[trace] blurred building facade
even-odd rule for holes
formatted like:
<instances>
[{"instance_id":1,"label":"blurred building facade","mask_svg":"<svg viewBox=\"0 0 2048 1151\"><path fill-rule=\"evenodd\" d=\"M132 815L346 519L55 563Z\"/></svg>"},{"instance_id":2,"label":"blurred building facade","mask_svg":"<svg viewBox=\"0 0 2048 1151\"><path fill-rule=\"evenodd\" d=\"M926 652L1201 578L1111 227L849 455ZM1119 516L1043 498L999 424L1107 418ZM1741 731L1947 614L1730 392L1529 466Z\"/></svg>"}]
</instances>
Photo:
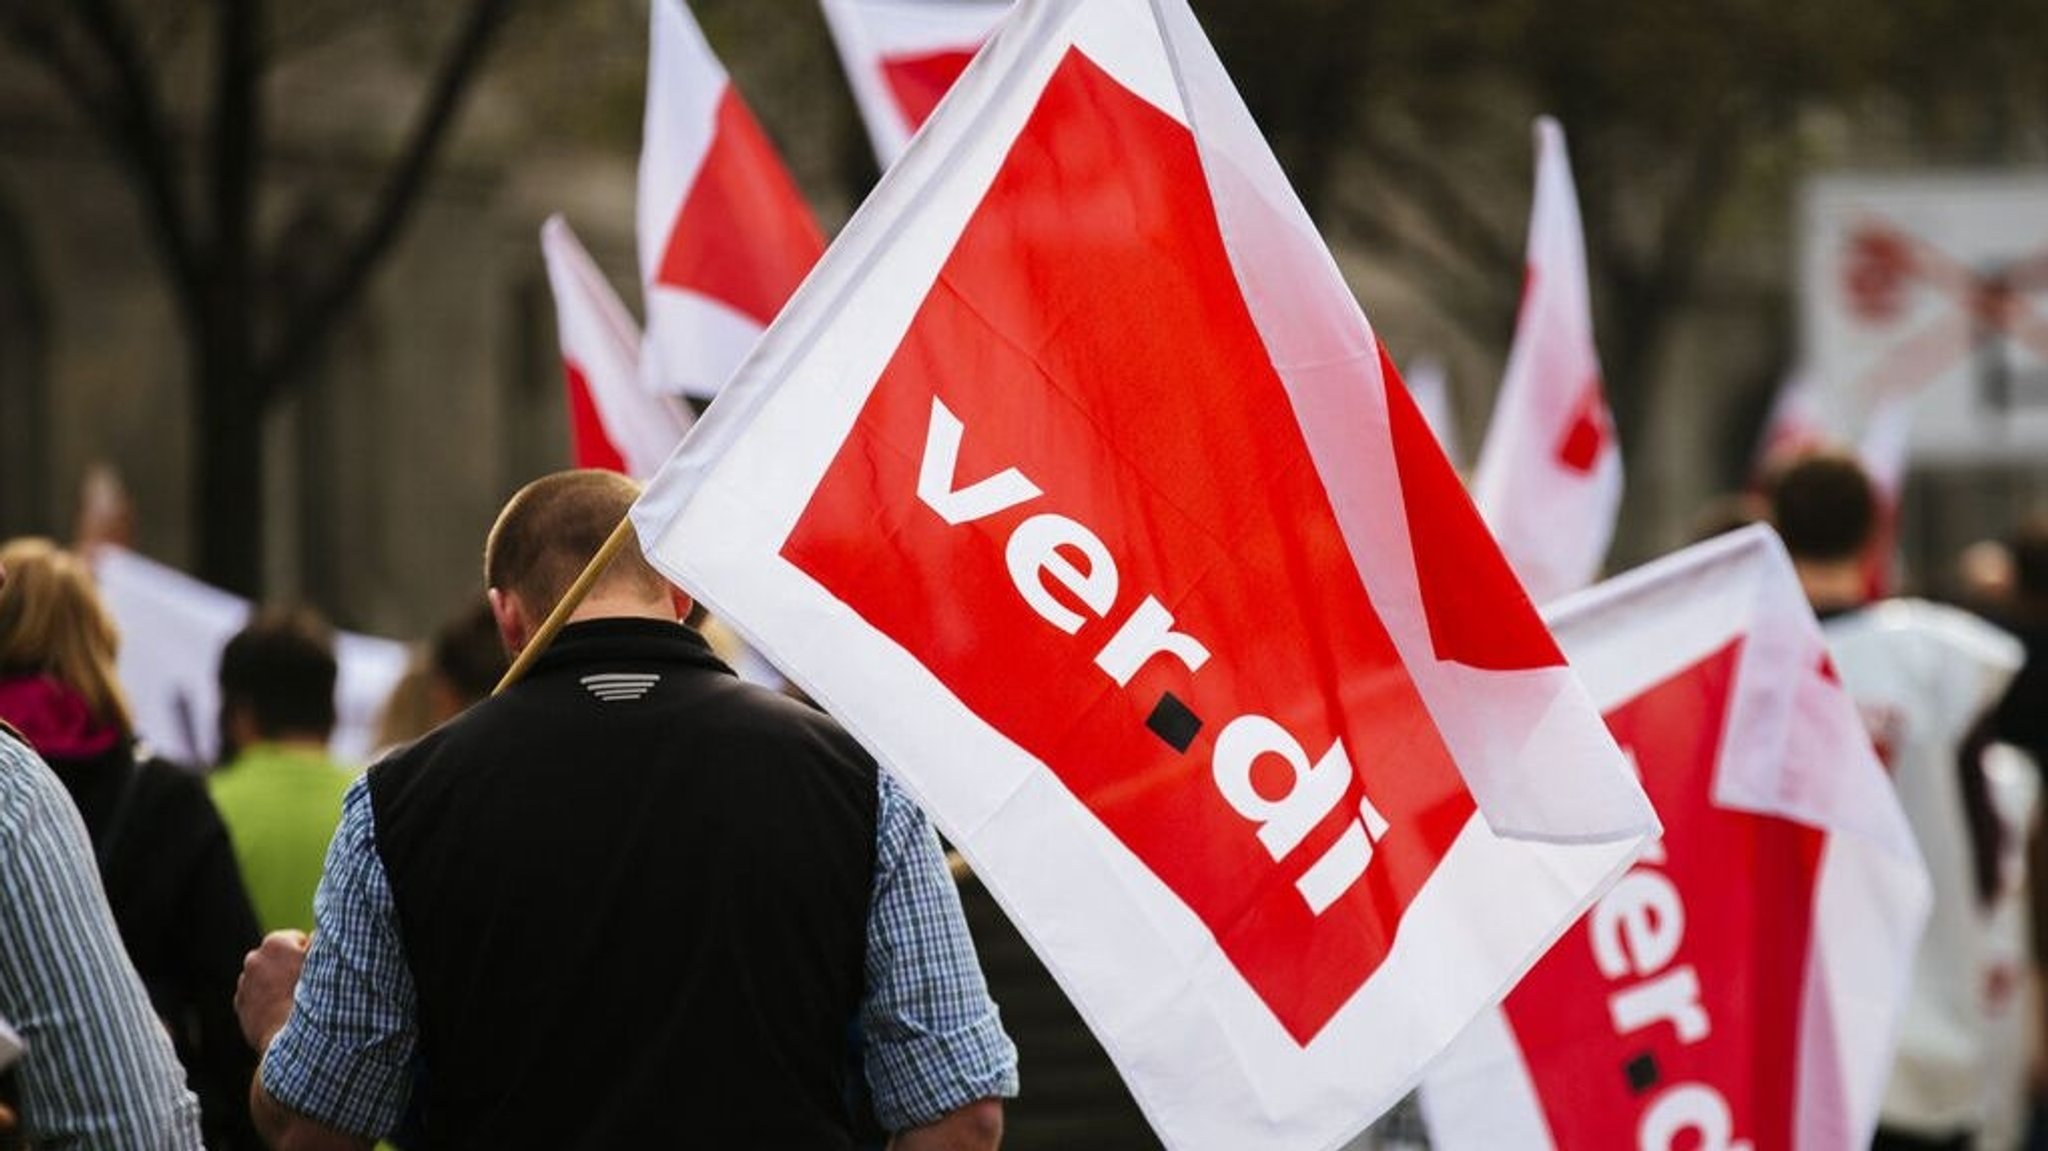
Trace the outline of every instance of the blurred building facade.
<instances>
[{"instance_id":1,"label":"blurred building facade","mask_svg":"<svg viewBox=\"0 0 2048 1151\"><path fill-rule=\"evenodd\" d=\"M564 211L630 304L637 304L632 223L646 0L598 4L535 3L507 27L407 228L317 362L267 418L265 594L314 601L350 628L398 636L421 634L475 590L481 539L497 506L521 482L568 461L566 418L537 228L550 211ZM138 549L190 569L202 509L193 495L187 368L176 312L126 176L46 80L14 59L0 71L0 535L70 532L84 472L97 461L115 466L135 499ZM1619 401L1629 479L1617 567L1679 544L1697 508L1734 484L1793 350L1791 191L1804 168L1945 162L1890 126L1900 115L1879 109L1875 129L1830 114L1797 129L1810 146L1797 165L1763 147L1739 159L1762 172L1685 241L1703 248L1681 306ZM292 267L331 258L375 191L431 72L435 35L393 6L369 6L281 58L265 84L271 158L258 230L293 253L263 283L267 292L304 290ZM1348 277L1397 358L1428 352L1447 362L1464 444L1477 447L1507 349L1529 184L1526 134L1511 124L1493 138L1507 143L1462 181L1500 239L1500 267L1456 267L1461 282L1488 282L1489 303L1463 315L1448 307L1438 266L1404 242L1434 226L1428 204L1390 207L1374 229L1358 225L1344 195L1368 201L1385 159L1363 144L1316 166L1337 192L1316 206ZM814 4L703 0L697 14L831 234L875 173ZM2000 530L2048 496L2048 464L1922 470L1909 488L1902 537L1916 571L1931 576L1962 543ZM1252 89L1289 65L1253 56L1229 4L1199 4L1288 162L1301 172L1285 123ZM204 46L170 54L165 80L192 154L202 154ZM2048 161L2047 138L2030 152L1985 151L1986 161L2020 164ZM1588 218L1633 228L1632 204Z\"/></svg>"}]
</instances>

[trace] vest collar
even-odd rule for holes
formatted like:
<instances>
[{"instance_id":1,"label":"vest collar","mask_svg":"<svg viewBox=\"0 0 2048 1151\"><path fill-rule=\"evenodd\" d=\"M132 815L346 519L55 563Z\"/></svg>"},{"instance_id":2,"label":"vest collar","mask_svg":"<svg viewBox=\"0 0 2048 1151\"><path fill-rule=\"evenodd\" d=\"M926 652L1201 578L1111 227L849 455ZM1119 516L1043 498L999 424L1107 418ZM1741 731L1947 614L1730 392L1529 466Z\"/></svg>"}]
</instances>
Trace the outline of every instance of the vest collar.
<instances>
[{"instance_id":1,"label":"vest collar","mask_svg":"<svg viewBox=\"0 0 2048 1151\"><path fill-rule=\"evenodd\" d=\"M681 663L729 675L736 674L714 654L700 633L680 623L638 618L601 618L571 623L560 631L551 645L535 662L531 674L538 675L565 668L584 667L594 662L662 662Z\"/></svg>"}]
</instances>

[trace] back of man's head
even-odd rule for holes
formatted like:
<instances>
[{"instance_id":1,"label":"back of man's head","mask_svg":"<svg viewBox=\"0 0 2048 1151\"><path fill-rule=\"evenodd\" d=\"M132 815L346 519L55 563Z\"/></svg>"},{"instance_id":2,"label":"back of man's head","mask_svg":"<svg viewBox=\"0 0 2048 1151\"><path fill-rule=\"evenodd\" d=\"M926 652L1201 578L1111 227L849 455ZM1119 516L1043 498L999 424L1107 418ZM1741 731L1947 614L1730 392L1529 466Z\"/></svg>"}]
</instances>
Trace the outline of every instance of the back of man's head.
<instances>
[{"instance_id":1,"label":"back of man's head","mask_svg":"<svg viewBox=\"0 0 2048 1151\"><path fill-rule=\"evenodd\" d=\"M336 724L335 691L338 671L331 630L317 612L302 608L265 608L228 643L222 654L218 676L224 712L240 711L261 739L311 738L324 742Z\"/></svg>"},{"instance_id":2,"label":"back of man's head","mask_svg":"<svg viewBox=\"0 0 2048 1151\"><path fill-rule=\"evenodd\" d=\"M1877 504L1874 489L1865 471L1853 457L1835 453L1816 453L1790 464L1776 478L1769 490L1772 522L1793 559L1807 563L1833 564L1858 561L1871 543L1877 520Z\"/></svg>"},{"instance_id":3,"label":"back of man's head","mask_svg":"<svg viewBox=\"0 0 2048 1151\"><path fill-rule=\"evenodd\" d=\"M490 532L485 548L484 569L486 587L516 596L535 624L547 615L625 517L640 490L635 482L614 472L588 469L554 473L527 484L508 501ZM649 602L666 600L670 585L648 563L638 547L626 547L618 553L592 591L622 591Z\"/></svg>"}]
</instances>

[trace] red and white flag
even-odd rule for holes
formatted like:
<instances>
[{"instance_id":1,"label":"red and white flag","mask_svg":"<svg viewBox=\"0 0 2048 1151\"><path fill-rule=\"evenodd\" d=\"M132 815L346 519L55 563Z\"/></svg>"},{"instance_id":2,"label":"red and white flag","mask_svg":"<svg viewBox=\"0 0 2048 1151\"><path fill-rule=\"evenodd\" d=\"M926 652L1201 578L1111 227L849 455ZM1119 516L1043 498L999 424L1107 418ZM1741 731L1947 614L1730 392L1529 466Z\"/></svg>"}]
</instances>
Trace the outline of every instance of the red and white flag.
<instances>
[{"instance_id":1,"label":"red and white flag","mask_svg":"<svg viewBox=\"0 0 2048 1151\"><path fill-rule=\"evenodd\" d=\"M1089 1021L1167 1145L1180 1151L1333 1148L1402 1096L1431 1057L1513 982L1646 844L1656 820L1610 736L1478 518L1184 0L1022 0L634 509L650 559L748 636L891 767L970 860Z\"/></svg>"},{"instance_id":2,"label":"red and white flag","mask_svg":"<svg viewBox=\"0 0 2048 1151\"><path fill-rule=\"evenodd\" d=\"M1011 0L821 0L822 8L881 168L888 169L1012 6Z\"/></svg>"},{"instance_id":3,"label":"red and white flag","mask_svg":"<svg viewBox=\"0 0 2048 1151\"><path fill-rule=\"evenodd\" d=\"M693 419L686 404L657 394L644 386L641 371L641 332L609 283L562 216L551 215L542 228L542 247L557 308L559 346L563 361L571 421L572 445L576 467L608 468L641 479L652 476L688 429Z\"/></svg>"},{"instance_id":4,"label":"red and white flag","mask_svg":"<svg viewBox=\"0 0 2048 1151\"><path fill-rule=\"evenodd\" d=\"M1839 679L1784 549L1768 529L1757 525L1701 544L1555 604L1546 617L1636 767L1664 823L1664 839L1429 1072L1422 1096L1434 1146L1444 1151L1532 1148L1860 1149L1869 1147L1917 940L1930 907L1929 879L1894 790Z\"/></svg>"},{"instance_id":5,"label":"red and white flag","mask_svg":"<svg viewBox=\"0 0 2048 1151\"><path fill-rule=\"evenodd\" d=\"M1582 588L1596 580L1613 535L1624 480L1619 445L1605 397L1593 332L1583 231L1563 133L1555 121L1545 116L1536 123L1537 169L1527 250L1524 288L1515 337L1474 479L1474 499L1528 592L1540 604Z\"/></svg>"},{"instance_id":6,"label":"red and white flag","mask_svg":"<svg viewBox=\"0 0 2048 1151\"><path fill-rule=\"evenodd\" d=\"M811 213L764 132L742 100L682 0L656 0L653 4L646 118L639 176L637 232L647 323L649 378L660 392L706 398L713 397L816 260L824 245Z\"/></svg>"}]
</instances>

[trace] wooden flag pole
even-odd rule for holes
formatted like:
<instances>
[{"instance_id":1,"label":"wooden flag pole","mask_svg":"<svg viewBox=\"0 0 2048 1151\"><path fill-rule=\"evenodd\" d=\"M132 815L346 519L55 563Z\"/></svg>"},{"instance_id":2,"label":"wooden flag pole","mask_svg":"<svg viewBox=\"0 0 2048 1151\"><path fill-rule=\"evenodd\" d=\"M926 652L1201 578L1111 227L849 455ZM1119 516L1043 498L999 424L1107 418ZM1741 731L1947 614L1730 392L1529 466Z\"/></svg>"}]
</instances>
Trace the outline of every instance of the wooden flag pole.
<instances>
[{"instance_id":1,"label":"wooden flag pole","mask_svg":"<svg viewBox=\"0 0 2048 1151\"><path fill-rule=\"evenodd\" d=\"M529 640L493 690L494 696L503 692L519 681L550 644L621 549L636 538L630 515L623 518L551 611L539 629Z\"/></svg>"}]
</instances>

